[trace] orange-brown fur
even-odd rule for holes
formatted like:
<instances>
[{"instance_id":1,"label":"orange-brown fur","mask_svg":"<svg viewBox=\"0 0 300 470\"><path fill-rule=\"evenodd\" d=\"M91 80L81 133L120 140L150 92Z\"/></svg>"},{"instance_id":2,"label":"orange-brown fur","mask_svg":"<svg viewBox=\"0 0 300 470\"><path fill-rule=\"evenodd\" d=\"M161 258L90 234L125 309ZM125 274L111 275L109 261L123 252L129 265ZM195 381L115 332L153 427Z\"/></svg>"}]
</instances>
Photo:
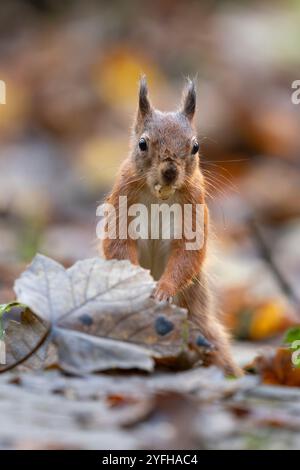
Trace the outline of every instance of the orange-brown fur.
<instances>
[{"instance_id":1,"label":"orange-brown fur","mask_svg":"<svg viewBox=\"0 0 300 470\"><path fill-rule=\"evenodd\" d=\"M135 203L155 200L156 195L154 188L157 183L164 185L164 172L171 167L177 172L172 186L174 193L171 198L175 203L185 204L205 204L205 184L203 176L200 170L198 152L191 156L191 149L195 140L195 131L193 122L196 95L193 82L189 81L185 91L181 110L174 113L164 113L154 110L148 98L146 82L141 79L138 111L133 131L131 155L125 160L120 170L111 194L107 197L107 202L113 204L118 214L118 204L119 196L128 196L128 206ZM206 276L205 261L206 256L209 221L208 209L205 205L204 218L204 244L197 250L185 250L186 238L169 240L167 261L161 268L162 273L158 281L154 296L159 300L171 300L175 298L176 303L188 309L191 320L199 327L203 335L215 345L214 363L218 364L228 373L237 375L241 372L232 359L228 337L217 315ZM128 259L134 264L143 264L138 242L129 238L112 240L106 237L103 241L103 251L106 259ZM147 140L147 151L140 151L138 147L141 136ZM155 250L158 245L153 244L151 249Z\"/></svg>"}]
</instances>

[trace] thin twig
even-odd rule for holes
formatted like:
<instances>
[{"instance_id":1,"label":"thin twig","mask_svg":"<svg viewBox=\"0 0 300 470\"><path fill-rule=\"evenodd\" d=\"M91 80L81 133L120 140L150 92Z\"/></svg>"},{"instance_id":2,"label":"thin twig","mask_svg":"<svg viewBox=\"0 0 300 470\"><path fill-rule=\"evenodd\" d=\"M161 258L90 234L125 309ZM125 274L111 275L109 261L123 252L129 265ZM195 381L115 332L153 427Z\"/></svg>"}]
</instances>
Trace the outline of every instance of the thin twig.
<instances>
[{"instance_id":1,"label":"thin twig","mask_svg":"<svg viewBox=\"0 0 300 470\"><path fill-rule=\"evenodd\" d=\"M284 275L281 270L274 258L268 240L267 240L261 225L255 218L248 219L248 224L259 249L262 257L266 262L269 266L272 272L283 292L288 298L296 308L299 313L300 310L300 300L297 295L293 288Z\"/></svg>"}]
</instances>

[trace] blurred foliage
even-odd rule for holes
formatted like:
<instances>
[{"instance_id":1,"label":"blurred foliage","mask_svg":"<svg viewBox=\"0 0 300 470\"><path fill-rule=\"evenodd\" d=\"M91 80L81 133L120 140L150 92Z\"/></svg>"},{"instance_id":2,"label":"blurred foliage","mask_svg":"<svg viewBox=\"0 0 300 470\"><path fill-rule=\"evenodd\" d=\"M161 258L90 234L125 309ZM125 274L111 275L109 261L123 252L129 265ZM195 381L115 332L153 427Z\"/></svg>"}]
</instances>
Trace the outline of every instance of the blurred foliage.
<instances>
[{"instance_id":1,"label":"blurred foliage","mask_svg":"<svg viewBox=\"0 0 300 470\"><path fill-rule=\"evenodd\" d=\"M93 74L93 79L101 97L104 97L106 104L116 108L117 113L122 106L132 107L132 104L136 102L137 88L137 78L141 76L141 73L145 74L150 88L154 86L158 88L162 86L163 82L163 77L161 73L149 59L138 57L134 51L120 47L114 50L109 50L101 63L96 65Z\"/></svg>"},{"instance_id":2,"label":"blurred foliage","mask_svg":"<svg viewBox=\"0 0 300 470\"><path fill-rule=\"evenodd\" d=\"M292 343L299 340L300 342L300 327L298 326L299 327L294 327L290 329L286 332L284 337L283 342L291 345L292 347Z\"/></svg>"},{"instance_id":3,"label":"blurred foliage","mask_svg":"<svg viewBox=\"0 0 300 470\"><path fill-rule=\"evenodd\" d=\"M235 289L226 292L227 297L223 304L225 318L225 322L236 338L246 340L244 339L258 341L263 340L285 331L289 326L294 325L298 318L291 312L286 303L281 301L278 297L260 300L248 293L243 289Z\"/></svg>"}]
</instances>

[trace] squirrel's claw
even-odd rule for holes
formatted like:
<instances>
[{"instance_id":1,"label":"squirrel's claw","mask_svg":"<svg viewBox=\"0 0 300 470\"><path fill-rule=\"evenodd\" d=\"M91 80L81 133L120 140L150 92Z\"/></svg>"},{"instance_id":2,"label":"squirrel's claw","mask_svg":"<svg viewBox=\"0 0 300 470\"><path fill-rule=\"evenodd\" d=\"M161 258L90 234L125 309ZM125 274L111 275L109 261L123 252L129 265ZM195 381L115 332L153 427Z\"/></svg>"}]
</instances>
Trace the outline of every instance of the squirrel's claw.
<instances>
[{"instance_id":1,"label":"squirrel's claw","mask_svg":"<svg viewBox=\"0 0 300 470\"><path fill-rule=\"evenodd\" d=\"M159 301L163 301L165 302L172 303L173 301L173 297L167 290L162 287L161 287L158 285L152 296L153 296L153 298Z\"/></svg>"}]
</instances>

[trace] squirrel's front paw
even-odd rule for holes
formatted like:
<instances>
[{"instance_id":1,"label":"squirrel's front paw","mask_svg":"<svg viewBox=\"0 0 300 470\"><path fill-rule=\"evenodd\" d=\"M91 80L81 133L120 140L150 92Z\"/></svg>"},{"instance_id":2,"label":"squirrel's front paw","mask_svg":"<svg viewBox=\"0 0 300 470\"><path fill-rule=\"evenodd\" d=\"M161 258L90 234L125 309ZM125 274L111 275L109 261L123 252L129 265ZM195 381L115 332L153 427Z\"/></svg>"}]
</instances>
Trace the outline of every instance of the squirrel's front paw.
<instances>
[{"instance_id":1,"label":"squirrel's front paw","mask_svg":"<svg viewBox=\"0 0 300 470\"><path fill-rule=\"evenodd\" d=\"M170 285L164 282L159 282L153 294L153 296L156 300L161 301L166 301L170 303L172 303L174 293Z\"/></svg>"}]
</instances>

